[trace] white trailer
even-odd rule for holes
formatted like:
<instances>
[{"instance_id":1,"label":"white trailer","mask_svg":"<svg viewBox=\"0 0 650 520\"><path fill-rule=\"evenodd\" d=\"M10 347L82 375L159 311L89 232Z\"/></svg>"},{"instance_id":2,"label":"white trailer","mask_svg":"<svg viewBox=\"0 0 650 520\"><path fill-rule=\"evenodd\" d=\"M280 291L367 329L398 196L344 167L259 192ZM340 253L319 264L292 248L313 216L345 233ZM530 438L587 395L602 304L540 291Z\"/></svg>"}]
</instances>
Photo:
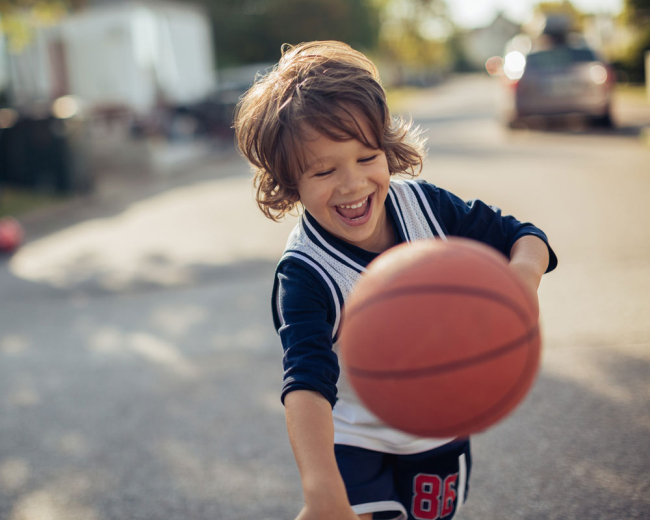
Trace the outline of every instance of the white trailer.
<instances>
[{"instance_id":1,"label":"white trailer","mask_svg":"<svg viewBox=\"0 0 650 520\"><path fill-rule=\"evenodd\" d=\"M208 15L198 7L173 2L140 0L98 5L67 17L56 27L40 30L32 46L24 52L10 57L12 90L15 104L24 105L39 101L47 101L65 94L76 96L89 106L125 106L137 114L147 114L160 102L173 105L190 104L204 99L215 91L216 82L211 30Z\"/></svg>"}]
</instances>

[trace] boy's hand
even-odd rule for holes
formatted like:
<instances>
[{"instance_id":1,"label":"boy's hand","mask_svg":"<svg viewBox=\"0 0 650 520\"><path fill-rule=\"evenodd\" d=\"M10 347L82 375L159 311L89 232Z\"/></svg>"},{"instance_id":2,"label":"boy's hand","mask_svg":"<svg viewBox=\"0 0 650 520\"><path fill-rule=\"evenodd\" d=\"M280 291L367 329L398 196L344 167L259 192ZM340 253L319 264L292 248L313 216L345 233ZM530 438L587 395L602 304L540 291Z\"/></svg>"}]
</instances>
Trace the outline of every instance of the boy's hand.
<instances>
[{"instance_id":1,"label":"boy's hand","mask_svg":"<svg viewBox=\"0 0 650 520\"><path fill-rule=\"evenodd\" d=\"M334 482L326 479L320 480L316 488L304 490L305 505L296 520L359 520L359 518L353 511L349 503L347 495L342 481L339 476Z\"/></svg>"},{"instance_id":2,"label":"boy's hand","mask_svg":"<svg viewBox=\"0 0 650 520\"><path fill-rule=\"evenodd\" d=\"M538 293L537 293L541 279L541 276L537 272L530 270L526 264L512 263L510 265L511 269L515 272L520 281L526 286L531 297L533 298L537 315L539 312L539 306Z\"/></svg>"},{"instance_id":3,"label":"boy's hand","mask_svg":"<svg viewBox=\"0 0 650 520\"><path fill-rule=\"evenodd\" d=\"M336 462L334 448L334 433L331 405L323 396L315 392L304 390L296 390L285 396L285 411L289 436L301 475L305 505L295 520L359 520L358 516L353 512L349 503L345 487Z\"/></svg>"},{"instance_id":4,"label":"boy's hand","mask_svg":"<svg viewBox=\"0 0 650 520\"><path fill-rule=\"evenodd\" d=\"M518 277L530 291L532 295L536 296L541 280L541 276L538 271L526 264L514 262L510 262L511 269L515 271Z\"/></svg>"},{"instance_id":5,"label":"boy's hand","mask_svg":"<svg viewBox=\"0 0 650 520\"><path fill-rule=\"evenodd\" d=\"M531 297L533 297L537 313L539 312L539 306L537 292L542 277L548 265L549 259L548 247L540 238L529 235L521 238L515 242L511 249L510 256L510 266L516 273L518 277L529 290Z\"/></svg>"}]
</instances>

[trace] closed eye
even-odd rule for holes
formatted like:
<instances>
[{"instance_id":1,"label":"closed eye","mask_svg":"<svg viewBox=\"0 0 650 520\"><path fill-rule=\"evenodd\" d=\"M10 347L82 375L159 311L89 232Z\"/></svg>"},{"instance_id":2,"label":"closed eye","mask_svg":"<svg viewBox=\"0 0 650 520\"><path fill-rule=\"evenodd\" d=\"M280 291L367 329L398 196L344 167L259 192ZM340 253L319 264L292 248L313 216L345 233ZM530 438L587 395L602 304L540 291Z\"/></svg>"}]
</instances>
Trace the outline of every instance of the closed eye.
<instances>
[{"instance_id":1,"label":"closed eye","mask_svg":"<svg viewBox=\"0 0 650 520\"><path fill-rule=\"evenodd\" d=\"M334 171L333 169L327 171L314 174L314 177L324 177L332 173Z\"/></svg>"},{"instance_id":2,"label":"closed eye","mask_svg":"<svg viewBox=\"0 0 650 520\"><path fill-rule=\"evenodd\" d=\"M374 159L379 155L378 154L365 158L359 159L358 162L363 163L371 162Z\"/></svg>"}]
</instances>

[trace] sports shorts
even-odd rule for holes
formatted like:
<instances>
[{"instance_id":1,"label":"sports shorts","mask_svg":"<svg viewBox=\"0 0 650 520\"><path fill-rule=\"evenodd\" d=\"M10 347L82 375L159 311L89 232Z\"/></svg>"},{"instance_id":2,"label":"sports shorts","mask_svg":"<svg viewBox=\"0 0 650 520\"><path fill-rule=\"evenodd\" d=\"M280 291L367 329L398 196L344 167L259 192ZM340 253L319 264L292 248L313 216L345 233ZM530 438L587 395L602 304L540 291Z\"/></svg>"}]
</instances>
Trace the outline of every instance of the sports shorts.
<instances>
[{"instance_id":1,"label":"sports shorts","mask_svg":"<svg viewBox=\"0 0 650 520\"><path fill-rule=\"evenodd\" d=\"M469 440L453 441L436 449L416 454L400 455L379 452L349 445L335 445L335 453L338 466L347 490L349 500L355 513L359 515L372 512L374 520L450 520L465 501L468 493L471 459Z\"/></svg>"}]
</instances>

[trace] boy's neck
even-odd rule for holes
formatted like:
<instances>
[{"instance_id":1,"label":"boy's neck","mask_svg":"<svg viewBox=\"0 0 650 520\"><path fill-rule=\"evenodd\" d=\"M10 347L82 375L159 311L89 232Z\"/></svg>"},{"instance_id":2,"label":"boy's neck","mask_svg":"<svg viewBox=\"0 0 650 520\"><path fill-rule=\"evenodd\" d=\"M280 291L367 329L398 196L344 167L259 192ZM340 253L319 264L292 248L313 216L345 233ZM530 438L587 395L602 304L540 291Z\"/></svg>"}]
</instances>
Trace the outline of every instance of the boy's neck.
<instances>
[{"instance_id":1,"label":"boy's neck","mask_svg":"<svg viewBox=\"0 0 650 520\"><path fill-rule=\"evenodd\" d=\"M382 253L395 245L397 241L397 237L386 208L384 208L383 217L383 222L378 239L377 246L372 248L370 252L377 253Z\"/></svg>"}]
</instances>

